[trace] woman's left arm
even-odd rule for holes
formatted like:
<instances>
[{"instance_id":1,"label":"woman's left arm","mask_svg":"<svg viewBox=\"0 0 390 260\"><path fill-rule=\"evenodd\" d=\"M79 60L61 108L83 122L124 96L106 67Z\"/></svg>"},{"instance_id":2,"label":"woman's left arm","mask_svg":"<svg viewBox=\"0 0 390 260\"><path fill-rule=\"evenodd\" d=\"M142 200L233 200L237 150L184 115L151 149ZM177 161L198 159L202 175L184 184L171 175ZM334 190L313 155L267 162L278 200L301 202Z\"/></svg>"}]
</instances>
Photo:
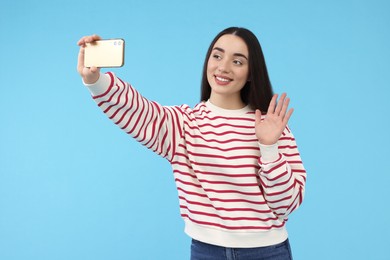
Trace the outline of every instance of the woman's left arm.
<instances>
[{"instance_id":1,"label":"woman's left arm","mask_svg":"<svg viewBox=\"0 0 390 260\"><path fill-rule=\"evenodd\" d=\"M259 174L262 191L268 205L273 212L279 217L287 219L290 213L299 207L303 201L305 189L306 177L306 172L301 159L294 136L293 135L287 126L276 144L272 145L264 145L260 144L261 156L258 161L260 166Z\"/></svg>"},{"instance_id":2,"label":"woman's left arm","mask_svg":"<svg viewBox=\"0 0 390 260\"><path fill-rule=\"evenodd\" d=\"M256 111L256 120L255 125L256 135L259 141L261 155L259 159L260 168L259 172L261 187L265 198L270 209L279 217L286 219L290 213L299 207L303 200L306 180L306 173L293 135L287 125L289 119L293 113L293 109L288 110L289 100L283 93L277 103L277 94L272 98L266 115L262 116L259 110Z\"/></svg>"}]
</instances>

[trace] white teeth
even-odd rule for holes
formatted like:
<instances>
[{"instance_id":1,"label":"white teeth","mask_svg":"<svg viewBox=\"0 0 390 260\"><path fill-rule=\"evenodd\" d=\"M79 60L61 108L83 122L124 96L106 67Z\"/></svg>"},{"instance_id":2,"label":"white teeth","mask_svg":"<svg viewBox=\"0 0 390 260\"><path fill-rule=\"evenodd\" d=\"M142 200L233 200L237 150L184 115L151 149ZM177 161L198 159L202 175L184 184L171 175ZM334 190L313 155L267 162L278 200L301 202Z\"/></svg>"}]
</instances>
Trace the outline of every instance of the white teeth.
<instances>
[{"instance_id":1,"label":"white teeth","mask_svg":"<svg viewBox=\"0 0 390 260\"><path fill-rule=\"evenodd\" d=\"M217 80L225 82L229 82L230 80L225 78L217 77L216 78Z\"/></svg>"}]
</instances>

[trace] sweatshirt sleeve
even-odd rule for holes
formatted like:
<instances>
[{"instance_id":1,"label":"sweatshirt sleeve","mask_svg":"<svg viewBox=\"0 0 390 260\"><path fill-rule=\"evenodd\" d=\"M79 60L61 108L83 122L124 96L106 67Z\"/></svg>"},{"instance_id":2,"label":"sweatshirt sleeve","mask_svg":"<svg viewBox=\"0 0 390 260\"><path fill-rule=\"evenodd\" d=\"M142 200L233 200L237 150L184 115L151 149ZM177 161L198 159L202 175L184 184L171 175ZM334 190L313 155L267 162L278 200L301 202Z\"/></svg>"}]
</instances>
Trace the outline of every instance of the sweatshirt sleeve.
<instances>
[{"instance_id":1,"label":"sweatshirt sleeve","mask_svg":"<svg viewBox=\"0 0 390 260\"><path fill-rule=\"evenodd\" d=\"M261 157L259 159L260 170L259 171L260 181L264 196L270 209L278 216L287 220L289 214L300 206L304 197L306 178L306 173L293 135L287 126L277 144L268 146L264 146L260 144Z\"/></svg>"},{"instance_id":2,"label":"sweatshirt sleeve","mask_svg":"<svg viewBox=\"0 0 390 260\"><path fill-rule=\"evenodd\" d=\"M181 107L168 107L162 106L155 102L148 100L142 96L129 84L123 81L113 73L109 72L105 74L101 73L97 82L93 84L85 84L90 91L93 99L106 115L111 120L125 132L133 137L143 145L165 158L171 161L175 153L178 142L183 135L183 115Z\"/></svg>"}]
</instances>

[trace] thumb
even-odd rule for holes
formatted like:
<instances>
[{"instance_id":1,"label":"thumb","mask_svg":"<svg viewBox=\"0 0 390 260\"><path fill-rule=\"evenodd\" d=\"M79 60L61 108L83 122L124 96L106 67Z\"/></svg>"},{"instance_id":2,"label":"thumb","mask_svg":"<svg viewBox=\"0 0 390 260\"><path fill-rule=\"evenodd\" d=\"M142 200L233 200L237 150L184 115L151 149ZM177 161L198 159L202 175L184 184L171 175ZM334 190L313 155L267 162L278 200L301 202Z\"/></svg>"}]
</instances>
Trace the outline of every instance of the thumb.
<instances>
[{"instance_id":1,"label":"thumb","mask_svg":"<svg viewBox=\"0 0 390 260\"><path fill-rule=\"evenodd\" d=\"M97 67L93 66L90 68L90 70L92 73L96 73L100 71Z\"/></svg>"},{"instance_id":2,"label":"thumb","mask_svg":"<svg viewBox=\"0 0 390 260\"><path fill-rule=\"evenodd\" d=\"M255 123L256 125L260 123L261 121L261 117L262 115L260 110L258 109L256 109L255 114Z\"/></svg>"},{"instance_id":3,"label":"thumb","mask_svg":"<svg viewBox=\"0 0 390 260\"><path fill-rule=\"evenodd\" d=\"M89 68L85 67L83 70L83 74L82 76L84 83L89 84L93 84L99 79L100 73L100 69L96 67L92 66L94 67Z\"/></svg>"},{"instance_id":4,"label":"thumb","mask_svg":"<svg viewBox=\"0 0 390 260\"><path fill-rule=\"evenodd\" d=\"M85 51L84 47L81 46L79 52L78 56L78 60L77 69L80 75L82 76L84 67L84 55Z\"/></svg>"}]
</instances>

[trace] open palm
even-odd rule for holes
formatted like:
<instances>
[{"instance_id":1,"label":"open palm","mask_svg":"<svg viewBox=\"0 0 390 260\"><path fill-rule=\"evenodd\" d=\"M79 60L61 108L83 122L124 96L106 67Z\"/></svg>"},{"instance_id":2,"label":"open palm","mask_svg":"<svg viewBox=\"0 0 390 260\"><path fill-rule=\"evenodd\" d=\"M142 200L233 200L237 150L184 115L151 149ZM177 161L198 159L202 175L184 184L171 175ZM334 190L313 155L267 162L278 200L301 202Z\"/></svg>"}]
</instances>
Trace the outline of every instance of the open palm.
<instances>
[{"instance_id":1,"label":"open palm","mask_svg":"<svg viewBox=\"0 0 390 260\"><path fill-rule=\"evenodd\" d=\"M273 97L269 105L267 113L263 119L259 110L256 110L255 121L255 130L257 138L261 144L266 145L271 145L276 143L280 137L284 130L293 112L292 108L287 111L290 100L284 92L280 97L279 101L277 102L278 95L276 93Z\"/></svg>"}]
</instances>

